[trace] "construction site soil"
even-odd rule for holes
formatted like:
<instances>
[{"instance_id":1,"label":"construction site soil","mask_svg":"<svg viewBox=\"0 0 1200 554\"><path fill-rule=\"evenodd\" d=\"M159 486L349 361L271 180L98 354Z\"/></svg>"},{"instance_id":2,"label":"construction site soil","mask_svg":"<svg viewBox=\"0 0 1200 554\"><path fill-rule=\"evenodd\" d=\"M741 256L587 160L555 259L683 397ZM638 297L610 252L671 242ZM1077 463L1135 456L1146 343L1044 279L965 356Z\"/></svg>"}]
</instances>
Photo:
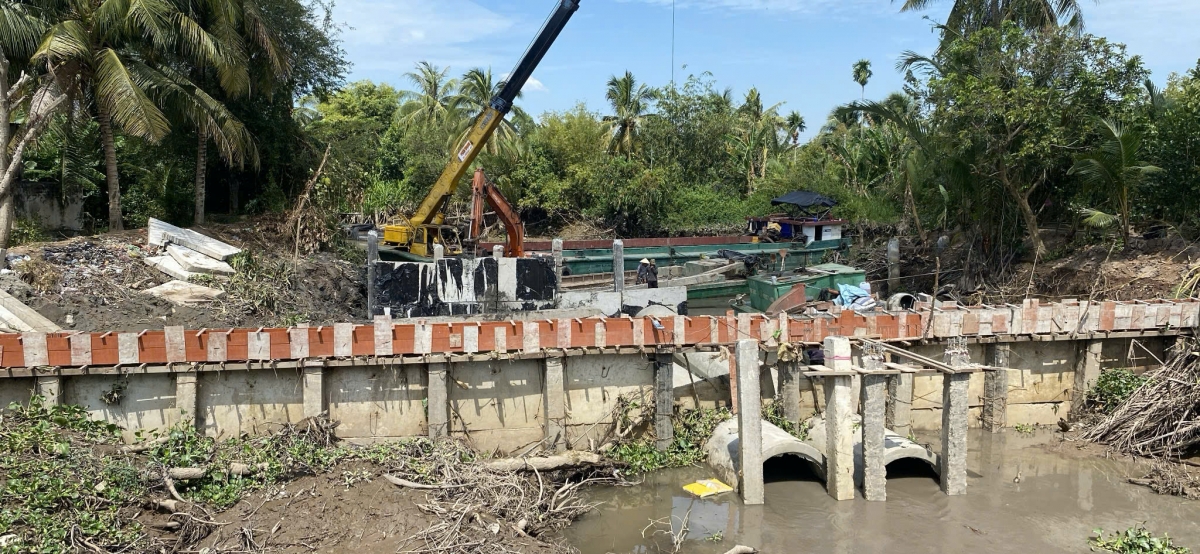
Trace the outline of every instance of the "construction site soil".
<instances>
[{"instance_id":1,"label":"construction site soil","mask_svg":"<svg viewBox=\"0 0 1200 554\"><path fill-rule=\"evenodd\" d=\"M297 256L291 233L281 233L279 217L261 217L230 224L216 224L197 229L207 235L243 249L246 254L232 261L237 273L231 278L206 278L200 283L226 291L224 297L206 304L179 305L144 292L172 279L143 262L159 250L147 244L146 230L135 230L15 247L10 253L15 271L0 275L0 287L65 329L85 331L132 331L178 324L190 328L255 327L307 323L316 325L365 320L366 289L363 251L351 243L336 253L326 251ZM1078 244L1049 232L1046 238L1049 254L1026 260L1011 260L1000 269L987 267L970 244L952 244L943 248L906 242L902 249L902 292L943 292L939 297L967 303L1015 303L1025 298L1115 300L1145 299L1195 295L1200 275L1200 248L1175 234L1153 240L1135 239L1128 249L1112 246L1112 241ZM873 280L886 281L886 240L860 245L849 262L865 269Z\"/></svg>"},{"instance_id":2,"label":"construction site soil","mask_svg":"<svg viewBox=\"0 0 1200 554\"><path fill-rule=\"evenodd\" d=\"M192 551L208 548L210 552L273 552L286 553L333 552L379 552L426 551L428 545L412 537L440 523L437 517L418 508L427 502L427 492L400 488L381 478L381 468L372 463L350 462L334 467L330 471L273 486L264 491L250 495L233 507L215 515L215 520L224 523L204 539L189 546ZM516 535L508 530L495 536L482 528L464 525L456 537L463 544L487 544L493 551L537 554L564 551L568 548ZM151 529L166 522L169 517L159 512L147 512L145 524ZM165 542L174 541L178 534L164 532L158 537Z\"/></svg>"},{"instance_id":3,"label":"construction site soil","mask_svg":"<svg viewBox=\"0 0 1200 554\"><path fill-rule=\"evenodd\" d=\"M196 230L244 250L232 263L237 273L231 278L206 278L202 284L225 291L225 296L208 304L183 306L143 292L173 279L146 264L144 260L158 249L147 245L146 230L135 230L15 247L10 252L14 272L0 275L0 287L65 329L85 331L132 331L178 324L190 328L254 327L303 323L324 324L362 319L366 311L365 267L362 259L352 262L330 252L296 256L294 242L279 233L275 218L260 218L232 224L211 225ZM346 252L358 255L350 246Z\"/></svg>"},{"instance_id":4,"label":"construction site soil","mask_svg":"<svg viewBox=\"0 0 1200 554\"><path fill-rule=\"evenodd\" d=\"M937 290L941 300L953 299L968 305L1018 303L1027 298L1037 298L1045 301L1072 298L1083 300L1125 300L1188 297L1196 295L1200 277L1200 244L1188 241L1176 234L1149 240L1135 237L1126 249L1109 240L1092 242L1072 241L1063 234L1047 232L1044 238L1048 251L1040 256L1012 259L999 268L988 266L974 244L923 245L913 241L904 241L901 248L901 280L899 291L913 293L930 293ZM885 239L874 241L855 250L851 263L866 270L874 282L887 283L886 243Z\"/></svg>"}]
</instances>

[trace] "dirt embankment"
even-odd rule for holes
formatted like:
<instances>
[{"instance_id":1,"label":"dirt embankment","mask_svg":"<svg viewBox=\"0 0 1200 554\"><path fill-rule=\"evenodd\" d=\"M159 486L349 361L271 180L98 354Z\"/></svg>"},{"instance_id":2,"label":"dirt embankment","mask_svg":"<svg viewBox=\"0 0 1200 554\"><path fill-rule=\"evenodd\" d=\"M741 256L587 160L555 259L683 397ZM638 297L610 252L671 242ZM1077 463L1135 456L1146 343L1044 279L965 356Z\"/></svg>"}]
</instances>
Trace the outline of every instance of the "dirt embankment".
<instances>
[{"instance_id":1,"label":"dirt embankment","mask_svg":"<svg viewBox=\"0 0 1200 554\"><path fill-rule=\"evenodd\" d=\"M329 251L296 258L291 240L278 232L278 222L267 217L233 224L209 226L196 230L245 250L241 258L231 261L237 272L233 277L207 279L202 284L224 290L226 296L207 305L181 306L143 292L173 279L144 263L144 258L157 254L157 247L148 245L145 229L17 247L10 252L14 256L29 256L29 261L13 263L15 272L0 275L0 287L67 330L94 331L133 331L179 324L188 328L256 327L302 323L327 324L365 319L365 269L360 260L350 262Z\"/></svg>"},{"instance_id":2,"label":"dirt embankment","mask_svg":"<svg viewBox=\"0 0 1200 554\"><path fill-rule=\"evenodd\" d=\"M351 462L340 465L321 475L308 476L276 486L250 496L232 508L216 515L217 520L229 523L216 529L213 534L193 545L193 549L209 548L211 552L278 552L282 553L426 551L429 545L413 537L440 524L442 520L418 507L429 502L426 492L400 488L381 478L381 468L372 463ZM499 551L539 554L569 550L553 543L515 535L506 530L502 538L491 537L488 531L464 525L457 538L467 544L482 542ZM174 537L164 533L163 540L168 541ZM472 551L469 546L458 551Z\"/></svg>"},{"instance_id":3,"label":"dirt embankment","mask_svg":"<svg viewBox=\"0 0 1200 554\"><path fill-rule=\"evenodd\" d=\"M1033 259L1010 259L1001 267L985 262L976 243L920 244L904 240L901 250L902 281L900 291L914 293L939 293L939 298L969 303L1019 303L1026 298L1049 300L1072 298L1084 300L1125 300L1188 297L1200 294L1200 244L1189 242L1176 234L1154 239L1135 238L1128 249L1113 245L1111 241L1096 243L1069 242L1063 236L1046 236L1048 253ZM886 240L877 240L859 250L853 262L867 270L873 281L887 283Z\"/></svg>"}]
</instances>

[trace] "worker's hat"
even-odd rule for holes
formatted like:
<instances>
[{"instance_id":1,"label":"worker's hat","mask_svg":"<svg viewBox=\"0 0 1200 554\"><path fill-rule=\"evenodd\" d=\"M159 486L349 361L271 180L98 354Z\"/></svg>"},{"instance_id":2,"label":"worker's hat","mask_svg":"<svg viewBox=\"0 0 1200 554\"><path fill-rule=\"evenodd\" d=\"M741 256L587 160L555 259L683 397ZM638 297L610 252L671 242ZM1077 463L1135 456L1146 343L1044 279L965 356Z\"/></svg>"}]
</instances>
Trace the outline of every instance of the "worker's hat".
<instances>
[{"instance_id":1,"label":"worker's hat","mask_svg":"<svg viewBox=\"0 0 1200 554\"><path fill-rule=\"evenodd\" d=\"M644 258L639 262L642 264L649 264L650 262L648 259Z\"/></svg>"}]
</instances>

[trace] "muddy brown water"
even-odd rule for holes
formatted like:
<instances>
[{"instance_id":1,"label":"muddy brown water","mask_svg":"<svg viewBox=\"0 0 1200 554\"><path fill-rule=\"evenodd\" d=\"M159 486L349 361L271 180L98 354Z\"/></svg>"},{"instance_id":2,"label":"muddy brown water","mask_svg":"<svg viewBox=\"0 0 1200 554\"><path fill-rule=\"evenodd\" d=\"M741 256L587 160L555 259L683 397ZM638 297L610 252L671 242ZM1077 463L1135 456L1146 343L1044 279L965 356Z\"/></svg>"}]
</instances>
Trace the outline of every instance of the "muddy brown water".
<instances>
[{"instance_id":1,"label":"muddy brown water","mask_svg":"<svg viewBox=\"0 0 1200 554\"><path fill-rule=\"evenodd\" d=\"M687 554L722 553L740 543L767 553L996 553L1089 552L1088 539L1094 529L1123 530L1144 521L1153 532L1169 534L1180 545L1200 549L1200 502L1158 495L1144 487L1128 484L1126 479L1145 475L1143 464L1107 459L1064 442L1048 430L1029 436L1010 431L997 435L974 432L969 436L968 494L951 498L941 493L935 474L921 464L898 463L888 467L887 502L867 502L859 495L854 501L836 502L826 494L823 485L796 459L780 458L767 463L766 506L744 506L733 492L700 501L682 490L683 485L712 475L702 467L656 472L640 487L592 490L589 499L602 505L567 530L567 540L584 554L673 552L663 525L646 529L651 520L672 521L675 532L686 517L688 532L679 552Z\"/></svg>"}]
</instances>

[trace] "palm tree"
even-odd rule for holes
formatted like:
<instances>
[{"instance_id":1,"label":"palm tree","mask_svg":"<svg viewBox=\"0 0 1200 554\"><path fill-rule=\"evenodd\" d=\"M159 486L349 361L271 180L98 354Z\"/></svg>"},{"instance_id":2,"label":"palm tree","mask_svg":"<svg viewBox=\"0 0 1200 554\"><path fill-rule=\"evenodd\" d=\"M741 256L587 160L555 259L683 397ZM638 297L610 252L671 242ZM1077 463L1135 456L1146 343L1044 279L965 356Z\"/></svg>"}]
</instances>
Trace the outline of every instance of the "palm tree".
<instances>
[{"instance_id":1,"label":"palm tree","mask_svg":"<svg viewBox=\"0 0 1200 554\"><path fill-rule=\"evenodd\" d=\"M1142 160L1142 134L1125 126L1119 122L1103 118L1100 122L1101 142L1092 152L1079 156L1067 175L1078 175L1085 185L1095 191L1108 197L1118 211L1125 247L1129 247L1131 195L1145 180L1149 175L1162 170Z\"/></svg>"},{"instance_id":2,"label":"palm tree","mask_svg":"<svg viewBox=\"0 0 1200 554\"><path fill-rule=\"evenodd\" d=\"M628 71L622 77L612 76L608 82L606 95L615 115L603 118L609 128L611 135L608 149L610 153L622 153L631 158L639 146L639 131L653 97L653 91L644 84L638 84L632 73Z\"/></svg>"},{"instance_id":3,"label":"palm tree","mask_svg":"<svg viewBox=\"0 0 1200 554\"><path fill-rule=\"evenodd\" d=\"M401 98L404 102L398 113L401 121L406 124L424 124L433 127L439 127L458 122L461 117L459 99L456 93L460 84L457 80L445 78L450 68L441 68L426 61L421 61L416 65L416 70L405 74L406 78L415 85L416 90L401 91Z\"/></svg>"},{"instance_id":4,"label":"palm tree","mask_svg":"<svg viewBox=\"0 0 1200 554\"><path fill-rule=\"evenodd\" d=\"M736 156L740 158L746 169L747 187L747 194L754 192L754 181L765 177L766 168L772 154L779 151L781 144L779 131L787 129L785 120L779 116L778 111L781 104L776 104L767 108L763 107L761 95L756 88L750 88L747 93L742 104L737 110L738 124L734 132L730 137L730 144Z\"/></svg>"},{"instance_id":5,"label":"palm tree","mask_svg":"<svg viewBox=\"0 0 1200 554\"><path fill-rule=\"evenodd\" d=\"M109 202L109 230L123 230L114 124L128 135L156 142L170 130L169 121L152 97L170 97L167 102L185 102L195 114L215 107L199 98L199 88L172 66L177 63L216 68L222 86L232 89L242 88L248 79L247 66L221 46L221 41L198 23L190 6L183 3L101 0L97 2L74 2L54 4L45 13L52 23L43 34L33 61L62 68L71 74L59 82L70 83L69 93L79 101L94 104L104 154Z\"/></svg>"},{"instance_id":6,"label":"palm tree","mask_svg":"<svg viewBox=\"0 0 1200 554\"><path fill-rule=\"evenodd\" d=\"M865 59L861 59L853 65L852 71L853 79L855 82L859 84L862 90L862 98L865 99L865 87L873 76L873 72L871 68L871 62Z\"/></svg>"},{"instance_id":7,"label":"palm tree","mask_svg":"<svg viewBox=\"0 0 1200 554\"><path fill-rule=\"evenodd\" d=\"M227 62L215 67L193 67L194 82L214 85L205 89L216 90L231 99L256 93L268 96L278 83L286 81L291 73L293 60L263 16L263 10L256 0L233 0L225 3L201 3L197 10L205 24L223 27L232 31L219 34L221 48L227 52ZM248 159L255 168L258 164L257 151L252 138L241 123L228 112L219 100L204 93L204 89L196 89L205 109L199 110L188 109L189 101L177 110L197 131L197 152L194 183L194 224L199 225L205 223L206 199L207 150L209 141L214 142L222 159L230 166L242 167ZM253 72L254 82L223 83L218 75L229 70L229 64L255 64L262 66Z\"/></svg>"},{"instance_id":8,"label":"palm tree","mask_svg":"<svg viewBox=\"0 0 1200 554\"><path fill-rule=\"evenodd\" d=\"M454 135L457 144L462 142L472 126L474 117L488 107L492 98L499 94L506 82L502 80L497 81L494 77L491 69L474 68L464 74L459 84L457 93L452 103L461 108L463 117L459 123L460 131ZM513 122L523 120L529 117L522 109L514 105L509 116L505 118L495 132L493 138L486 143L485 150L493 155L502 152L515 153L520 150L521 136ZM521 98L524 94L518 91L517 98Z\"/></svg>"},{"instance_id":9,"label":"palm tree","mask_svg":"<svg viewBox=\"0 0 1200 554\"><path fill-rule=\"evenodd\" d=\"M1031 30L1060 27L1066 27L1080 32L1085 27L1079 0L953 0L953 5L948 16L945 27L955 33L947 33L944 38L949 39L956 35L966 35L983 28L994 27L998 28L1004 21L1013 21L1024 29ZM940 0L904 0L901 12L924 10Z\"/></svg>"},{"instance_id":10,"label":"palm tree","mask_svg":"<svg viewBox=\"0 0 1200 554\"><path fill-rule=\"evenodd\" d=\"M791 111L785 119L785 127L789 130L793 144L793 146L798 146L800 134L806 130L806 123L804 118L798 111Z\"/></svg>"}]
</instances>

